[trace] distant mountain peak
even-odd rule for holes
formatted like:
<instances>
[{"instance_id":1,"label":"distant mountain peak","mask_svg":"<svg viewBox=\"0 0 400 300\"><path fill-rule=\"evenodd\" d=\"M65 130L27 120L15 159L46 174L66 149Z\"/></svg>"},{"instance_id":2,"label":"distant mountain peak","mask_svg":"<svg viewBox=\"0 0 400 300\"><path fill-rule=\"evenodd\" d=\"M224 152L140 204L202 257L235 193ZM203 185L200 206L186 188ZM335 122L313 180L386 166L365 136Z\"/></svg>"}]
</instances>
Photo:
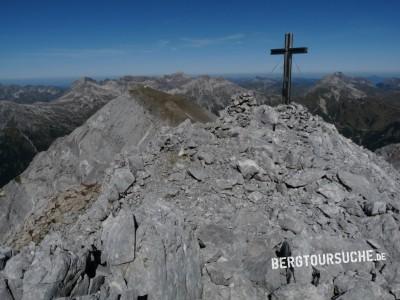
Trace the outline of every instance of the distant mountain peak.
<instances>
[{"instance_id":1,"label":"distant mountain peak","mask_svg":"<svg viewBox=\"0 0 400 300\"><path fill-rule=\"evenodd\" d=\"M346 75L342 72L336 72L322 78L310 91L311 92L319 91L323 90L325 95L333 95L337 102L338 100L345 95L348 98L356 100L366 98L371 91L375 88L374 84L368 80L364 78L359 78Z\"/></svg>"},{"instance_id":2,"label":"distant mountain peak","mask_svg":"<svg viewBox=\"0 0 400 300\"><path fill-rule=\"evenodd\" d=\"M96 83L96 80L92 79L94 78L86 77L87 76L83 77L77 80L72 83L72 88L89 83Z\"/></svg>"}]
</instances>

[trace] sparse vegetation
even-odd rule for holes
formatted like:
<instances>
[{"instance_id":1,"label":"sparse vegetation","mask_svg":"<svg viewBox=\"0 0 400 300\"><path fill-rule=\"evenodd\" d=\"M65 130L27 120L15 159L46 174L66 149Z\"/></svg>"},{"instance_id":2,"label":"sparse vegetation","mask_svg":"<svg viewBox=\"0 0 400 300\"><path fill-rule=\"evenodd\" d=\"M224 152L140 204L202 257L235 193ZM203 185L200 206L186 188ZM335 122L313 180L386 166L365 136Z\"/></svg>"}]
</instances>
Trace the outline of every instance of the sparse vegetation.
<instances>
[{"instance_id":1,"label":"sparse vegetation","mask_svg":"<svg viewBox=\"0 0 400 300\"><path fill-rule=\"evenodd\" d=\"M134 97L152 113L156 114L161 118L168 121L172 125L177 125L188 118L194 121L203 122L208 122L213 120L213 116L195 103L182 96L169 94L144 86L140 86L130 91L130 94Z\"/></svg>"}]
</instances>

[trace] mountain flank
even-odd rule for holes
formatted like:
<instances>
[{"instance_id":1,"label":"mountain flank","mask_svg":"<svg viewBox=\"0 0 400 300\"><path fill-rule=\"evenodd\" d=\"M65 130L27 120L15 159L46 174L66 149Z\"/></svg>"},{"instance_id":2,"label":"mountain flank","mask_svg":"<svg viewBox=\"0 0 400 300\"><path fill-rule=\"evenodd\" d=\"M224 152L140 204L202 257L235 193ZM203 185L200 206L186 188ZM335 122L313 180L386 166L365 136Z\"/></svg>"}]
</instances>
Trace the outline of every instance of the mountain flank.
<instances>
[{"instance_id":1,"label":"mountain flank","mask_svg":"<svg viewBox=\"0 0 400 300\"><path fill-rule=\"evenodd\" d=\"M51 196L77 185L92 185L99 184L104 178L104 172L116 154L124 151L126 147L142 148L158 131L167 126L174 126L186 119L202 122L213 121L213 116L196 104L188 102L180 96L171 95L145 87L141 87L129 93L125 93L108 103L100 110L87 120L85 124L79 127L66 137L57 139L48 150L38 154L26 170L19 177L3 187L3 196L0 202L0 237L11 228L22 223L27 215L42 207Z\"/></svg>"},{"instance_id":2,"label":"mountain flank","mask_svg":"<svg viewBox=\"0 0 400 300\"><path fill-rule=\"evenodd\" d=\"M386 161L339 134L336 128L300 105L259 106L254 96L246 94L234 97L231 104L212 122L203 123L187 120L174 127L164 126L170 119L159 118L160 112L151 111L131 94L124 94L108 103L84 124L37 156L18 182L12 182L5 187L0 203L1 220L2 264L0 271L0 295L5 299L150 299L183 300L202 299L297 299L320 300L373 299L394 300L399 298L400 250L400 174ZM277 258L283 245L290 248L293 255L301 255L364 250L387 254L387 261L314 266L295 268L292 276L288 278L286 270L273 270L270 259ZM154 103L154 92L143 89L138 94ZM15 215L25 209L25 215Z\"/></svg>"}]
</instances>

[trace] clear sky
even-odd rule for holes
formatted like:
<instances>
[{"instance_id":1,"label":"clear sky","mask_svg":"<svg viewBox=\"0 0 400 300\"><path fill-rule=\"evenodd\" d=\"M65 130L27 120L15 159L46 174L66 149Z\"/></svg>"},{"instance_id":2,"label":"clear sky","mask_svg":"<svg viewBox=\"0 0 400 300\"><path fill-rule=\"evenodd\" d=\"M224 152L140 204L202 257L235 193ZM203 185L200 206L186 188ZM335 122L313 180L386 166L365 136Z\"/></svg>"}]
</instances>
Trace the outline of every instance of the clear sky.
<instances>
[{"instance_id":1,"label":"clear sky","mask_svg":"<svg viewBox=\"0 0 400 300\"><path fill-rule=\"evenodd\" d=\"M297 55L294 60L302 72L400 72L400 0L328 1L294 1L208 0L187 1L81 0L35 0L1 0L0 19L0 78L43 78L76 76L108 76L130 74L160 74L181 71L193 74L204 73L230 73L271 72L272 68L282 60L282 56L269 56L269 49L283 46L283 34L289 30L294 33L295 46L308 46L310 53L306 55Z\"/></svg>"}]
</instances>

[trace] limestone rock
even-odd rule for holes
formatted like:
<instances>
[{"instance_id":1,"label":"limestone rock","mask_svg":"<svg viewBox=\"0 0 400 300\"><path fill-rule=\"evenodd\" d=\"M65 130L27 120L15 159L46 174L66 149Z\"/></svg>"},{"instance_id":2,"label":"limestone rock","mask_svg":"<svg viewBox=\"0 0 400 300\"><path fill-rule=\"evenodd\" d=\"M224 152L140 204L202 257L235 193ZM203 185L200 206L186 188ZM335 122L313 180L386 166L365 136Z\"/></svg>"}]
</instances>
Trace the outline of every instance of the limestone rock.
<instances>
[{"instance_id":1,"label":"limestone rock","mask_svg":"<svg viewBox=\"0 0 400 300\"><path fill-rule=\"evenodd\" d=\"M305 186L314 182L321 178L325 175L325 172L321 170L317 170L309 169L311 170L300 171L295 173L295 174L288 176L285 180L285 182L289 187L296 188L300 187Z\"/></svg>"},{"instance_id":2,"label":"limestone rock","mask_svg":"<svg viewBox=\"0 0 400 300\"><path fill-rule=\"evenodd\" d=\"M2 243L15 249L0 273L0 295L11 296L15 299L154 299L158 300L227 299L392 299L398 296L398 276L400 272L400 239L399 224L400 174L380 158L339 135L335 127L312 115L300 105L256 106L254 96L247 94L234 98L231 106L221 112L219 118L209 123L193 123L178 115L179 127L166 127L177 123L147 123L147 118L135 120L134 116L151 113L130 96L114 102L115 107L107 106L86 124L41 155L22 180L7 187L0 206L12 210L11 214L4 213L0 221L10 225L3 232L22 239L27 243L16 243L16 239L2 235ZM369 250L387 254L386 261L375 262L328 264L289 269L273 269L272 260L282 256L279 250L285 240L294 256L360 250ZM95 194L89 187L75 190L83 197L52 198L64 201L52 201L46 196L56 195L82 180L85 185L94 179L99 185ZM175 117L178 103L167 97L167 103L162 102L157 91L140 90L152 95L150 101L160 101L164 110L157 110L158 117ZM32 228L36 228L31 220L48 221L50 225L32 242ZM74 208L59 214L59 207L67 204ZM15 222L7 223L18 212ZM76 209L82 199L89 199Z\"/></svg>"},{"instance_id":3,"label":"limestone rock","mask_svg":"<svg viewBox=\"0 0 400 300\"><path fill-rule=\"evenodd\" d=\"M253 177L263 171L259 166L254 160L246 159L245 160L241 160L237 162L237 166L239 170L245 179L249 179Z\"/></svg>"},{"instance_id":4,"label":"limestone rock","mask_svg":"<svg viewBox=\"0 0 400 300\"><path fill-rule=\"evenodd\" d=\"M134 260L135 256L135 252L136 232L134 216L128 212L121 211L116 217L109 216L107 220L105 220L103 224L102 241L104 245L104 256L107 263L114 266L128 263Z\"/></svg>"},{"instance_id":5,"label":"limestone rock","mask_svg":"<svg viewBox=\"0 0 400 300\"><path fill-rule=\"evenodd\" d=\"M365 204L364 209L366 215L371 216L377 215L386 213L386 203L382 201L377 201L373 202L369 202Z\"/></svg>"}]
</instances>

